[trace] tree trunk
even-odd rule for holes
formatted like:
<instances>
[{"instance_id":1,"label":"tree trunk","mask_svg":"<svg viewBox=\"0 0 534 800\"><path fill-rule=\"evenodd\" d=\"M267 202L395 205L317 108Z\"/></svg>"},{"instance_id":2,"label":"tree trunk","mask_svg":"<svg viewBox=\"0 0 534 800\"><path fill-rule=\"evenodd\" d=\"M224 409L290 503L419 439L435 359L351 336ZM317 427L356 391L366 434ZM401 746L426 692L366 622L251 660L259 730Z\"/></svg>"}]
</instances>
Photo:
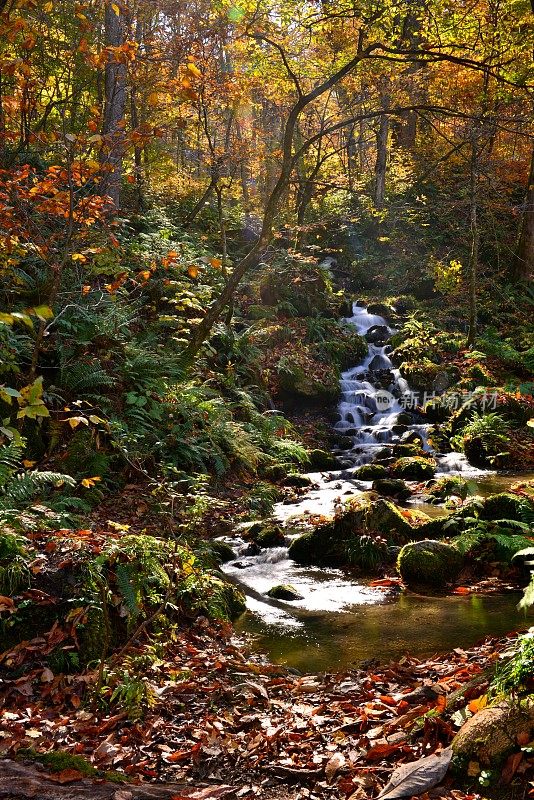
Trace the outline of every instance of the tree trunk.
<instances>
[{"instance_id":1,"label":"tree trunk","mask_svg":"<svg viewBox=\"0 0 534 800\"><path fill-rule=\"evenodd\" d=\"M55 777L33 765L5 759L0 761L0 798L7 800L73 800L114 800L118 797L130 798L128 800L169 800L178 796L185 799L195 792L195 787L183 784L121 784L88 778L75 779L70 783L60 784ZM230 787L212 785L213 797L220 797L233 791Z\"/></svg>"},{"instance_id":2,"label":"tree trunk","mask_svg":"<svg viewBox=\"0 0 534 800\"><path fill-rule=\"evenodd\" d=\"M526 195L521 222L517 249L513 259L511 270L511 276L514 281L528 280L532 275L534 271L534 146L532 152L530 170Z\"/></svg>"},{"instance_id":3,"label":"tree trunk","mask_svg":"<svg viewBox=\"0 0 534 800\"><path fill-rule=\"evenodd\" d=\"M471 166L470 175L470 209L471 249L469 263L469 316L467 345L471 346L475 344L477 329L477 281L478 263L479 243L478 214L477 203L478 205L478 162L477 143L473 139L472 146Z\"/></svg>"},{"instance_id":4,"label":"tree trunk","mask_svg":"<svg viewBox=\"0 0 534 800\"><path fill-rule=\"evenodd\" d=\"M122 173L122 165L124 150L124 123L126 96L126 65L119 62L115 53L109 52L105 70L105 101L103 131L105 141L101 158L101 165L103 175L101 185L102 194L106 194L111 198L116 209L120 209L120 200ZM117 5L110 2L106 4L105 15L105 42L107 48L118 48L124 43L124 21L122 12L116 13Z\"/></svg>"},{"instance_id":5,"label":"tree trunk","mask_svg":"<svg viewBox=\"0 0 534 800\"><path fill-rule=\"evenodd\" d=\"M382 209L384 205L386 182L387 159L388 151L389 117L387 113L383 113L380 118L379 128L377 134L377 153L375 167L375 205L377 209ZM387 99L383 99L383 109L387 111L388 103Z\"/></svg>"}]
</instances>

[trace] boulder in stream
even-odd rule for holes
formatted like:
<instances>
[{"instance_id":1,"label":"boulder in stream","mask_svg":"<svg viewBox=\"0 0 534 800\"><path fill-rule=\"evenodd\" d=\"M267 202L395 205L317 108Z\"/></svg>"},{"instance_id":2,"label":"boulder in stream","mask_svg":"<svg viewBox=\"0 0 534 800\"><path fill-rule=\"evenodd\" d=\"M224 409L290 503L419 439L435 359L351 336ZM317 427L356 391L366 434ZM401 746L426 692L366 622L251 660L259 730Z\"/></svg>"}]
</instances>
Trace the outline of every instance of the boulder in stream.
<instances>
[{"instance_id":1,"label":"boulder in stream","mask_svg":"<svg viewBox=\"0 0 534 800\"><path fill-rule=\"evenodd\" d=\"M378 532L386 537L389 543L396 544L408 541L413 535L413 529L409 522L405 519L400 511L395 504L384 499L379 499L368 507L365 517L365 525L368 530Z\"/></svg>"},{"instance_id":2,"label":"boulder in stream","mask_svg":"<svg viewBox=\"0 0 534 800\"><path fill-rule=\"evenodd\" d=\"M381 495L389 497L396 497L401 500L409 497L413 492L402 479L390 478L380 478L373 481L372 489Z\"/></svg>"},{"instance_id":3,"label":"boulder in stream","mask_svg":"<svg viewBox=\"0 0 534 800\"><path fill-rule=\"evenodd\" d=\"M386 467L375 463L371 463L362 466L355 470L353 474L356 479L360 480L369 481L387 477L388 473Z\"/></svg>"},{"instance_id":4,"label":"boulder in stream","mask_svg":"<svg viewBox=\"0 0 534 800\"><path fill-rule=\"evenodd\" d=\"M416 456L414 457L404 457L397 460L391 467L391 474L395 477L411 480L428 480L432 478L436 471L436 463L431 459Z\"/></svg>"},{"instance_id":5,"label":"boulder in stream","mask_svg":"<svg viewBox=\"0 0 534 800\"><path fill-rule=\"evenodd\" d=\"M268 590L267 594L270 598L289 601L294 601L303 599L303 596L291 585L280 584L274 586Z\"/></svg>"},{"instance_id":6,"label":"boulder in stream","mask_svg":"<svg viewBox=\"0 0 534 800\"><path fill-rule=\"evenodd\" d=\"M312 469L323 471L334 471L340 469L340 462L334 454L325 450L319 449L312 449L309 453L310 464ZM350 438L347 443L349 447L353 444Z\"/></svg>"},{"instance_id":7,"label":"boulder in stream","mask_svg":"<svg viewBox=\"0 0 534 800\"><path fill-rule=\"evenodd\" d=\"M397 564L398 572L407 586L418 588L442 589L457 577L462 568L464 559L457 549L451 545L435 540L423 540L406 544L399 554Z\"/></svg>"}]
</instances>

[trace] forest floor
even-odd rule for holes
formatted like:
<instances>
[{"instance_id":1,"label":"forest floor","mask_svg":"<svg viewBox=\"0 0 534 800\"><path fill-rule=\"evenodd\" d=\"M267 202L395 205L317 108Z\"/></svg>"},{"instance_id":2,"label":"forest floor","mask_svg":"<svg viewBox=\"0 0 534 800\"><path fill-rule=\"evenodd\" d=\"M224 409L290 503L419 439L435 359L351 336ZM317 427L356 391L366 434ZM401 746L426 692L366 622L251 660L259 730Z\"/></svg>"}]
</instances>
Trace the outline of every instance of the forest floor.
<instances>
[{"instance_id":1,"label":"forest floor","mask_svg":"<svg viewBox=\"0 0 534 800\"><path fill-rule=\"evenodd\" d=\"M44 771L12 775L13 762L0 762L0 797L84 797L85 788L93 786L93 798L190 797L201 800L224 796L309 799L327 797L375 798L397 766L445 749L466 717L465 706L475 713L499 654L510 646L511 637L487 639L475 647L424 660L407 657L389 665L369 663L364 668L336 674L298 675L248 651L244 642L234 639L230 625L212 625L203 617L190 628L181 630L162 656L147 667L143 679L151 695L149 711L136 722L119 705L112 713L86 700L99 679L97 671L58 676L36 664L36 649L45 652L63 634L54 630L44 639L13 649L10 665L20 668L28 660L35 666L21 676L2 680L2 748L5 756L23 760L55 749L74 757L36 756L44 762ZM497 791L491 797L526 798L526 777L532 777L534 758L525 752L505 762ZM483 768L476 764L471 767L473 789L458 788L454 775L423 797L464 800L487 796L479 783ZM120 770L133 784L108 783L109 771ZM149 652L150 644L132 646L130 656ZM162 782L157 794L149 793Z\"/></svg>"}]
</instances>

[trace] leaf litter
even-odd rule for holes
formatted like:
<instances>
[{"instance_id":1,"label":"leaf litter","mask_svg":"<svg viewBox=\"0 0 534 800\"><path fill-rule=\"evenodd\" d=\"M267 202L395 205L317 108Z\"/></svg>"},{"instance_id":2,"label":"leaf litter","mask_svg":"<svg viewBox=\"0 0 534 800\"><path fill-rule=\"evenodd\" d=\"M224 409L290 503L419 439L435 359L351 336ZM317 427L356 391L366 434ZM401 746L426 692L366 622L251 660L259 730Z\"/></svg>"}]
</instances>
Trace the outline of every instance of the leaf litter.
<instances>
[{"instance_id":1,"label":"leaf litter","mask_svg":"<svg viewBox=\"0 0 534 800\"><path fill-rule=\"evenodd\" d=\"M272 796L280 784L293 787L300 799L320 797L391 800L433 790L431 796L464 800L477 796L451 788L451 778L445 778L450 752L448 746L457 729L453 715L463 708L468 716L484 702L473 702L485 693L484 672L510 644L510 638L488 639L475 647L422 661L408 656L395 663L333 674L298 675L265 659L234 638L231 626L198 619L194 625L179 631L167 647L165 656L147 669L144 676L156 700L140 720L132 721L123 707L103 708L95 705L93 690L99 675L91 670L72 675L53 674L45 662L46 654L59 643L71 647L73 629L65 630L55 625L50 632L0 655L0 752L11 758L29 747L44 754L55 749L82 756L98 770L115 770L132 780L188 784L203 797L201 787L232 787L240 795ZM532 756L507 764L508 776L533 770ZM72 770L56 779L74 781L78 778ZM147 645L138 642L134 650L141 655Z\"/></svg>"}]
</instances>

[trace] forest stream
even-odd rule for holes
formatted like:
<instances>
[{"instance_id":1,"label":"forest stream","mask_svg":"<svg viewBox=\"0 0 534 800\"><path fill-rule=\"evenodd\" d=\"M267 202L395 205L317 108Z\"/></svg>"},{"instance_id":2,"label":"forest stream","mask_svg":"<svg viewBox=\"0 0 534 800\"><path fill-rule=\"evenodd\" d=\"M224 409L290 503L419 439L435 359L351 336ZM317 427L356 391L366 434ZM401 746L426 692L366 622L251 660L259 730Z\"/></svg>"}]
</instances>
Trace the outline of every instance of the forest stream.
<instances>
[{"instance_id":1,"label":"forest stream","mask_svg":"<svg viewBox=\"0 0 534 800\"><path fill-rule=\"evenodd\" d=\"M230 540L239 557L223 565L225 574L246 593L247 611L236 624L237 631L251 635L258 648L267 651L271 660L306 672L336 670L356 666L367 660L400 658L407 653L417 657L425 657L457 647L469 647L486 635L501 636L514 627L521 629L531 624L534 614L516 610L520 593L433 597L373 586L372 581L353 577L342 569L301 566L288 557L288 546L297 533L287 534L286 546L263 549L255 555L245 539ZM287 527L307 517L332 514L341 501L371 491L371 482L355 479L352 474L358 466L369 463L399 442L408 430L418 434L424 448L438 462L437 476L461 474L476 484L476 493L485 496L508 489L516 481L531 478L530 474L501 474L472 467L463 456L457 453L441 454L433 451L426 439L426 425L418 423L417 418L408 426L399 424L399 415L406 414L402 397L410 397L409 385L387 356L392 347L385 342L395 332L383 317L369 313L363 305L354 304L352 317L346 320L361 336L376 331L375 343L369 343L367 356L361 363L343 372L336 430L352 439L351 447L335 453L345 467L342 471L308 473L312 483L310 490L293 502L278 503L274 510L274 519ZM303 599L293 601L272 600L265 595L271 586L280 584L293 586ZM431 516L444 515L444 509L416 500L408 501L408 507L416 507Z\"/></svg>"}]
</instances>

